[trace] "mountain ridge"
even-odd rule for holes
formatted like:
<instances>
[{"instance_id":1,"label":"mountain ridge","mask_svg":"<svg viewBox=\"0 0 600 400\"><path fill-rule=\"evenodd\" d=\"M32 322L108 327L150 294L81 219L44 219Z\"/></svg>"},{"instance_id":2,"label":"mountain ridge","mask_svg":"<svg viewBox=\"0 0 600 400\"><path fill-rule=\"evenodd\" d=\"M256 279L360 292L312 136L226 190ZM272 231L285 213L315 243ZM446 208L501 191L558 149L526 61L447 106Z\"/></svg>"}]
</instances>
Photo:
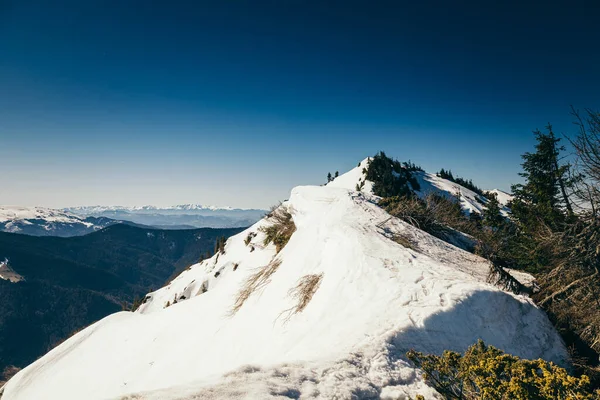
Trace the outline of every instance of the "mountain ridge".
<instances>
[{"instance_id":1,"label":"mountain ridge","mask_svg":"<svg viewBox=\"0 0 600 400\"><path fill-rule=\"evenodd\" d=\"M378 198L372 194L363 174L368 160L324 186L298 186L280 207L291 216L295 229L280 251L266 236L277 222L271 214L228 240L215 256L193 265L161 289L148 294L136 313L115 313L79 333L12 378L4 388L4 400L15 400L55 394L64 399L140 397L146 399L221 398L276 398L282 396L301 398L413 398L419 393L428 398L440 398L403 355L409 349L438 353L445 350L463 351L478 339L521 357L547 359L566 366L569 362L567 349L543 312L526 296L505 292L487 281L490 265L486 260L447 243L391 215L377 205Z\"/></svg>"}]
</instances>

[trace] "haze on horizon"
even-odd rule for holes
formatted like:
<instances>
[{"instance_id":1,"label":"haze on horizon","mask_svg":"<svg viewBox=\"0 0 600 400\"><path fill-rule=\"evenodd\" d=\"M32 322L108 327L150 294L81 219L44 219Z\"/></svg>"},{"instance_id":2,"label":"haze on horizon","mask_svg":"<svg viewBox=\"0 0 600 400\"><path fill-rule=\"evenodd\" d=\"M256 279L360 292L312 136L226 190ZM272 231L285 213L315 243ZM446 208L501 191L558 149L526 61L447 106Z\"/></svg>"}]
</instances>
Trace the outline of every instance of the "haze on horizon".
<instances>
[{"instance_id":1,"label":"haze on horizon","mask_svg":"<svg viewBox=\"0 0 600 400\"><path fill-rule=\"evenodd\" d=\"M600 6L593 2L576 1L566 4L507 1L493 6L473 1L455 3L443 2L287 1L193 2L178 0L163 2L57 0L51 3L39 0L0 0L0 204L59 207L86 205L169 205L190 203L260 209L287 198L292 186L324 183L327 172L350 170L359 161L381 150L403 161L410 159L432 173L444 167L484 188L508 190L518 179L520 155L534 147L531 131L552 122L557 133L574 133L569 107L600 109L600 55L595 50L600 39L597 24Z\"/></svg>"}]
</instances>

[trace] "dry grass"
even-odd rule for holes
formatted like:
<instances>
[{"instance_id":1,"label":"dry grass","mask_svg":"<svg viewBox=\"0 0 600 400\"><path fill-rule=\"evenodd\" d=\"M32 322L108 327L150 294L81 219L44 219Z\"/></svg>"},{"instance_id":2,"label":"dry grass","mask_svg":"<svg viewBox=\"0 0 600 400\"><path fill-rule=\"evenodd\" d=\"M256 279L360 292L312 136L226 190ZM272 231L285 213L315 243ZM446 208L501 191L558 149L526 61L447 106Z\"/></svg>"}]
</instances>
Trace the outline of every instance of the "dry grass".
<instances>
[{"instance_id":1,"label":"dry grass","mask_svg":"<svg viewBox=\"0 0 600 400\"><path fill-rule=\"evenodd\" d=\"M270 282L270 278L277 270L281 264L281 260L277 259L273 259L268 265L260 268L246 280L238 294L235 302L230 314L232 315L239 311L248 298L255 292L265 287Z\"/></svg>"},{"instance_id":2,"label":"dry grass","mask_svg":"<svg viewBox=\"0 0 600 400\"><path fill-rule=\"evenodd\" d=\"M317 274L306 275L301 278L296 286L287 293L297 302L295 306L282 312L280 315L287 314L284 320L286 322L290 319L292 315L302 312L307 306L318 289L323 277L322 273L317 275Z\"/></svg>"},{"instance_id":3,"label":"dry grass","mask_svg":"<svg viewBox=\"0 0 600 400\"><path fill-rule=\"evenodd\" d=\"M267 215L267 218L272 224L268 226L259 228L261 232L265 233L264 245L267 245L271 243L275 243L277 254L286 245L296 229L292 216L285 207L279 205L273 207Z\"/></svg>"},{"instance_id":4,"label":"dry grass","mask_svg":"<svg viewBox=\"0 0 600 400\"><path fill-rule=\"evenodd\" d=\"M208 282L206 281L204 281L199 289L196 294L196 296L206 293L208 290Z\"/></svg>"},{"instance_id":5,"label":"dry grass","mask_svg":"<svg viewBox=\"0 0 600 400\"><path fill-rule=\"evenodd\" d=\"M392 237L392 240L406 248L408 248L416 251L417 249L416 244L406 236L398 234L397 234Z\"/></svg>"},{"instance_id":6,"label":"dry grass","mask_svg":"<svg viewBox=\"0 0 600 400\"><path fill-rule=\"evenodd\" d=\"M321 274L316 274L306 275L302 277L296 287L290 290L289 294L298 301L296 306L293 309L293 313L298 313L303 311L306 307L319 287L323 276L322 272Z\"/></svg>"},{"instance_id":7,"label":"dry grass","mask_svg":"<svg viewBox=\"0 0 600 400\"><path fill-rule=\"evenodd\" d=\"M248 246L251 242L253 238L257 236L257 233L253 232L250 232L247 236L244 241L245 245Z\"/></svg>"}]
</instances>

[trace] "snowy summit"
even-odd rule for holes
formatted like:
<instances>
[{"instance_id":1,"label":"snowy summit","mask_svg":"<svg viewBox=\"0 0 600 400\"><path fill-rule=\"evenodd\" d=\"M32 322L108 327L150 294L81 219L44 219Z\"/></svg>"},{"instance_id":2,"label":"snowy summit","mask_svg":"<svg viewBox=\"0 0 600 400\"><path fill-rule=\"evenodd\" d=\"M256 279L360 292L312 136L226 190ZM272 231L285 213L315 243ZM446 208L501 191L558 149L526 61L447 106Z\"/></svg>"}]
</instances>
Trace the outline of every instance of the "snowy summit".
<instances>
[{"instance_id":1,"label":"snowy summit","mask_svg":"<svg viewBox=\"0 0 600 400\"><path fill-rule=\"evenodd\" d=\"M489 262L440 240L392 216L378 206L363 172L368 160L324 186L302 186L294 188L288 201L281 205L281 212L290 214L295 230L278 253L276 243L263 244L277 217L266 217L226 242L215 256L191 267L161 289L147 295L139 311L115 313L81 331L20 372L4 386L2 400L51 399L267 399L271 398L336 399L365 398L408 399L420 394L428 399L440 397L422 380L422 375L404 356L409 349L439 354L445 349L463 351L479 339L523 358L543 358L566 366L568 352L544 313L526 296L510 294L486 282ZM420 174L421 190L451 184L430 174ZM478 202L467 198L466 208L478 209Z\"/></svg>"}]
</instances>

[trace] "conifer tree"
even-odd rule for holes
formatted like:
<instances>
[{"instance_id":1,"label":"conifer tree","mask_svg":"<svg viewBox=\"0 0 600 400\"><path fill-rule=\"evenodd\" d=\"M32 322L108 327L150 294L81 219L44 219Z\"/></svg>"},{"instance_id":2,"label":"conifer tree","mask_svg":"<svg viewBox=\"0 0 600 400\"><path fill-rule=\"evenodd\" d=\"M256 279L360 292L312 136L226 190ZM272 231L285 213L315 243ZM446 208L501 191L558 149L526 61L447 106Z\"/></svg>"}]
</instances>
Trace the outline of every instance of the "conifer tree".
<instances>
[{"instance_id":1,"label":"conifer tree","mask_svg":"<svg viewBox=\"0 0 600 400\"><path fill-rule=\"evenodd\" d=\"M329 172L327 176L327 181L328 183L332 181L333 180L332 177L331 173Z\"/></svg>"},{"instance_id":2,"label":"conifer tree","mask_svg":"<svg viewBox=\"0 0 600 400\"><path fill-rule=\"evenodd\" d=\"M496 228L500 227L504 220L500 212L500 204L495 194L491 194L493 195L489 195L489 200L484 209L482 215L484 225Z\"/></svg>"},{"instance_id":3,"label":"conifer tree","mask_svg":"<svg viewBox=\"0 0 600 400\"><path fill-rule=\"evenodd\" d=\"M523 225L536 226L539 219L550 227L555 227L559 223L564 220L565 214L572 215L572 209L567 189L570 185L569 176L570 164L559 165L559 156L564 147L558 145L560 138L556 138L550 126L547 126L548 133L543 133L539 130L534 132L537 142L534 153L525 153L522 157L524 161L522 165L523 171L519 175L525 178L525 183L511 186L514 197L512 208L515 219Z\"/></svg>"}]
</instances>

